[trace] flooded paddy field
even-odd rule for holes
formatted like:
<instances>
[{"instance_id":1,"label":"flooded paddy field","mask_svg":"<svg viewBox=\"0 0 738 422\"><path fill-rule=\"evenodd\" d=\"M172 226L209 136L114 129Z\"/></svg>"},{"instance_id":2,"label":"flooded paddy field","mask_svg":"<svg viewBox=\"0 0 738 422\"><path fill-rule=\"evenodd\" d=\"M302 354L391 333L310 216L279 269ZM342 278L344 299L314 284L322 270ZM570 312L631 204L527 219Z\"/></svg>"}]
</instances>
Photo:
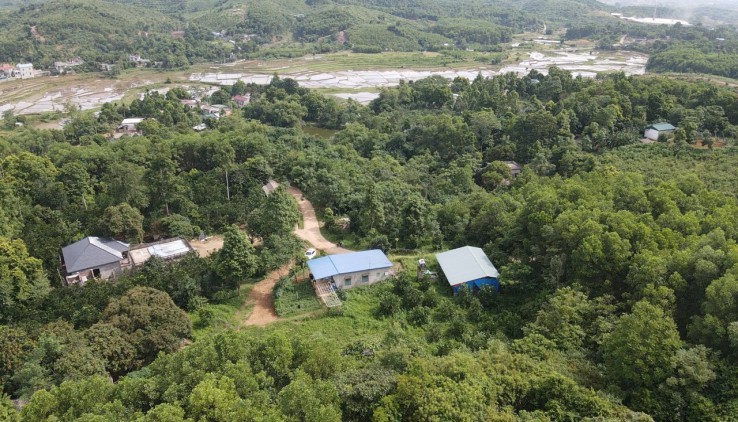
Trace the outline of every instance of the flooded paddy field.
<instances>
[{"instance_id":1,"label":"flooded paddy field","mask_svg":"<svg viewBox=\"0 0 738 422\"><path fill-rule=\"evenodd\" d=\"M628 52L614 52L578 51L567 49L542 52L535 51L527 53L528 57L515 64L496 68L488 66L465 69L438 69L416 70L411 69L322 71L294 70L287 66L277 71L280 76L292 78L299 82L301 86L314 89L345 90L347 92L333 92L332 95L346 99L350 98L365 104L377 97L378 93L370 91L380 88L395 86L402 81L414 81L433 76L440 76L450 80L460 76L472 80L479 74L486 77L512 72L522 76L534 69L544 74L553 66L570 71L576 76L595 77L597 73L622 71L628 75L644 74L648 57L640 53ZM246 83L266 84L271 81L272 74L252 72L206 72L191 74L188 79L192 82L229 86L240 80Z\"/></svg>"},{"instance_id":2,"label":"flooded paddy field","mask_svg":"<svg viewBox=\"0 0 738 422\"><path fill-rule=\"evenodd\" d=\"M304 87L323 90L330 95L346 99L350 98L365 104L376 98L380 89L398 85L401 80L414 81L436 75L452 80L457 77L472 79L479 74L485 77L511 72L524 76L534 69L545 74L550 67L555 66L585 77L593 77L600 72L622 71L629 75L645 73L645 67L648 57L640 53L626 52L600 52L587 49L558 49L536 48L532 51L512 50L505 66L485 64L481 53L475 57L451 63L437 53L393 53L367 56L352 54L329 56L308 56L290 60L255 62L240 62L221 65L202 65L189 72L167 72L139 71L125 75L119 79L102 79L95 75L82 75L59 77L42 77L16 82L0 83L0 113L10 110L17 115L63 111L67 104L72 104L83 110L99 109L105 103L130 100L139 97L147 89L165 92L170 87L179 86L200 90L204 96L221 86L229 86L240 80L247 83L268 84L274 74L295 79ZM174 84L164 86L163 81L170 78L176 80Z\"/></svg>"}]
</instances>

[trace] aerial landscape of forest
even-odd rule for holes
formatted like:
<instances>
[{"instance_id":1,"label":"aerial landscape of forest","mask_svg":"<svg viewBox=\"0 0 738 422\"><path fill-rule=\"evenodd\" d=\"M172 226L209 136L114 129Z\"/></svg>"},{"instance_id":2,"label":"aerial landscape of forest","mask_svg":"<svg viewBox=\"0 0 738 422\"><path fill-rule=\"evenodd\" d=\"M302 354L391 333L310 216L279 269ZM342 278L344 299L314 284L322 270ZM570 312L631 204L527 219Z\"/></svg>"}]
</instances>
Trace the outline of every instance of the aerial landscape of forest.
<instances>
[{"instance_id":1,"label":"aerial landscape of forest","mask_svg":"<svg viewBox=\"0 0 738 422\"><path fill-rule=\"evenodd\" d=\"M738 421L738 3L568 0L0 0L0 343L0 421L513 421Z\"/></svg>"}]
</instances>

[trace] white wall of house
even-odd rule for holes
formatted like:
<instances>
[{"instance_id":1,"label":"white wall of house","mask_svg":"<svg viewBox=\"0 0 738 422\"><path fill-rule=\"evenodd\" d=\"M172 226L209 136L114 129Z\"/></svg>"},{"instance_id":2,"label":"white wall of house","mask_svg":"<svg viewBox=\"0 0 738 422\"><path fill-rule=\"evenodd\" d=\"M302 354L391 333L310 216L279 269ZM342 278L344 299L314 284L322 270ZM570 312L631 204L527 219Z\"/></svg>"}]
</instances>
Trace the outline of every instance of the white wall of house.
<instances>
[{"instance_id":1,"label":"white wall of house","mask_svg":"<svg viewBox=\"0 0 738 422\"><path fill-rule=\"evenodd\" d=\"M648 129L646 130L645 131L645 137L649 139L656 140L658 140L659 135L659 131L655 129Z\"/></svg>"},{"instance_id":2,"label":"white wall of house","mask_svg":"<svg viewBox=\"0 0 738 422\"><path fill-rule=\"evenodd\" d=\"M662 135L669 135L674 133L674 130L667 130L659 131L655 129L649 129L645 130L644 135L646 138L654 140L658 140L659 136Z\"/></svg>"},{"instance_id":3,"label":"white wall of house","mask_svg":"<svg viewBox=\"0 0 738 422\"><path fill-rule=\"evenodd\" d=\"M32 64L20 64L16 66L17 68L19 77L22 79L32 78L34 76L34 72Z\"/></svg>"},{"instance_id":4,"label":"white wall of house","mask_svg":"<svg viewBox=\"0 0 738 422\"><path fill-rule=\"evenodd\" d=\"M366 271L342 274L339 274L333 277L336 286L342 289L348 289L360 286L370 285L388 278L391 267L376 269Z\"/></svg>"}]
</instances>

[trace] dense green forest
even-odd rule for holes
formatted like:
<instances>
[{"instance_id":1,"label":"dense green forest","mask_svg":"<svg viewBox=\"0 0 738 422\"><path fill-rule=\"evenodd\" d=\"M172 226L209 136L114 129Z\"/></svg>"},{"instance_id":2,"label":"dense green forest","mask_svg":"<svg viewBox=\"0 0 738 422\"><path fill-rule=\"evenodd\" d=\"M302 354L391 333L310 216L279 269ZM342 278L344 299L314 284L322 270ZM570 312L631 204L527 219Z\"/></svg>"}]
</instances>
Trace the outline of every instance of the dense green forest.
<instances>
[{"instance_id":1,"label":"dense green forest","mask_svg":"<svg viewBox=\"0 0 738 422\"><path fill-rule=\"evenodd\" d=\"M87 63L77 71L89 70L97 71L102 63L115 64L121 69L136 65L129 61L129 55L139 54L154 66L173 68L185 66L198 61L221 59L229 54L233 48L228 42L215 40L209 30L193 25L189 26L183 37L177 39L170 33L182 27L182 22L152 10L112 4L99 1L55 1L37 5L27 5L15 11L0 16L4 34L0 43L0 59L9 62L33 62L37 68L51 68L54 62L80 57Z\"/></svg>"},{"instance_id":2,"label":"dense green forest","mask_svg":"<svg viewBox=\"0 0 738 422\"><path fill-rule=\"evenodd\" d=\"M6 123L0 147L0 380L3 387L0 414L6 420L474 420L491 419L728 420L735 417L738 395L735 348L738 322L738 155L733 147L738 121L738 94L730 88L660 77L613 74L587 80L555 68L547 74L448 80L435 77L386 89L368 106L337 100L300 87L294 80L275 78L270 84L233 87L253 99L243 112L210 123L210 130L197 134L176 90L124 104L107 105L97 117L76 111L64 131L37 130ZM266 197L260 188L270 177L300 187L326 221L326 230L354 248L382 248L407 268L394 280L345 293L342 308L308 314L301 322L283 321L265 329L233 330L214 321L212 307L238 298L238 289L300 254L302 246L290 232L299 218L296 203L283 188ZM59 248L86 235L103 235L134 242L162 236L193 236L201 230L226 233L223 250L207 258L190 257L173 263L155 260L113 281L63 288L59 281ZM452 295L445 278L415 278L414 259L424 255L435 269L432 252L462 245L481 246L500 270L502 289ZM143 136L106 140L112 123L132 114L154 117L142 123ZM670 138L648 146L638 142L647 123L669 121L680 128ZM504 160L515 160L525 166L521 175L513 179ZM312 126L333 130L329 139L308 134ZM348 232L336 229L338 217L350 218Z\"/></svg>"}]
</instances>

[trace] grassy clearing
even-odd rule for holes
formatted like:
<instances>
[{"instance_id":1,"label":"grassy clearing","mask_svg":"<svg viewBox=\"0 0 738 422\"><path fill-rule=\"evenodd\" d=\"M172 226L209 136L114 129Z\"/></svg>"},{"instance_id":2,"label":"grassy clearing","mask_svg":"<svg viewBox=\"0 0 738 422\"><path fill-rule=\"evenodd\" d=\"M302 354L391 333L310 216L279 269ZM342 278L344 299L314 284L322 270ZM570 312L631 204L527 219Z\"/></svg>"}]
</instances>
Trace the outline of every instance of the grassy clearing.
<instances>
[{"instance_id":1,"label":"grassy clearing","mask_svg":"<svg viewBox=\"0 0 738 422\"><path fill-rule=\"evenodd\" d=\"M304 133L316 136L325 139L330 139L334 134L338 132L338 130L334 130L330 129L320 128L313 125L306 125L301 128Z\"/></svg>"},{"instance_id":2,"label":"grassy clearing","mask_svg":"<svg viewBox=\"0 0 738 422\"><path fill-rule=\"evenodd\" d=\"M353 250L359 250L364 249L369 246L365 243L357 236L355 234L338 230L328 230L322 227L321 232L326 239L333 243L337 244L341 242L345 248Z\"/></svg>"},{"instance_id":3,"label":"grassy clearing","mask_svg":"<svg viewBox=\"0 0 738 422\"><path fill-rule=\"evenodd\" d=\"M296 281L294 277L285 277L280 280L275 288L275 309L280 318L288 318L300 314L312 312L322 309L322 305L317 298L312 285L309 280L304 279Z\"/></svg>"},{"instance_id":4,"label":"grassy clearing","mask_svg":"<svg viewBox=\"0 0 738 422\"><path fill-rule=\"evenodd\" d=\"M254 336L269 335L275 332L283 332L292 337L320 340L328 342L338 349L343 349L349 344L357 341L368 342L378 342L385 334L393 322L392 318L382 319L375 318L375 311L378 307L380 293L391 288L393 281L389 280L373 285L352 289L346 292L346 299L341 307L328 311L316 311L297 314L291 318L279 321L263 329L257 328L247 328Z\"/></svg>"},{"instance_id":5,"label":"grassy clearing","mask_svg":"<svg viewBox=\"0 0 738 422\"><path fill-rule=\"evenodd\" d=\"M224 300L217 303L209 303L203 306L199 311L188 314L193 327L192 334L192 339L199 339L226 330L233 330L238 328L241 321L251 312L253 305L248 305L244 306L244 302L249 298L249 294L254 282L250 281L241 285L240 294L234 295Z\"/></svg>"}]
</instances>

